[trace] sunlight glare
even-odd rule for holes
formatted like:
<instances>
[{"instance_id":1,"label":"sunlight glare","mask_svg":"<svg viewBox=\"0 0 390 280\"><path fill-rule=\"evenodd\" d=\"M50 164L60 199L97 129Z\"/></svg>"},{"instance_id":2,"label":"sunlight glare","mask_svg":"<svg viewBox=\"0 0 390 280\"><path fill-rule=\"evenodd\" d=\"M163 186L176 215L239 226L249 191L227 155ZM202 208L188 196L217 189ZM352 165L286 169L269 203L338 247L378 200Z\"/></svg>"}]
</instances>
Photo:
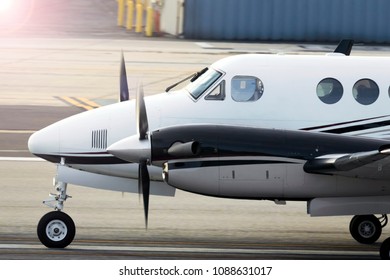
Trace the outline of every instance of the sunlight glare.
<instances>
[{"instance_id":1,"label":"sunlight glare","mask_svg":"<svg viewBox=\"0 0 390 280\"><path fill-rule=\"evenodd\" d=\"M9 10L11 8L12 4L13 1L11 0L0 0L0 12L5 12Z\"/></svg>"}]
</instances>

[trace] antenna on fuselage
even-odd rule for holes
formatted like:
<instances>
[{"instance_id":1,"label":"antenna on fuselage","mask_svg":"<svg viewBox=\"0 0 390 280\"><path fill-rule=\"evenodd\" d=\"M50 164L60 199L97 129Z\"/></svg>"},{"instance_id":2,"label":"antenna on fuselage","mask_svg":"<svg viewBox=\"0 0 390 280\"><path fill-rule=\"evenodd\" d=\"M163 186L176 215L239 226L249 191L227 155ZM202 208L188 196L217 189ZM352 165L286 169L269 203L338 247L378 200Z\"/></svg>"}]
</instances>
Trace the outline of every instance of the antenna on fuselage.
<instances>
[{"instance_id":1,"label":"antenna on fuselage","mask_svg":"<svg viewBox=\"0 0 390 280\"><path fill-rule=\"evenodd\" d=\"M338 45L334 51L334 53L340 53L345 55L348 56L350 55L352 48L354 44L354 40L348 39L344 39L340 41Z\"/></svg>"}]
</instances>

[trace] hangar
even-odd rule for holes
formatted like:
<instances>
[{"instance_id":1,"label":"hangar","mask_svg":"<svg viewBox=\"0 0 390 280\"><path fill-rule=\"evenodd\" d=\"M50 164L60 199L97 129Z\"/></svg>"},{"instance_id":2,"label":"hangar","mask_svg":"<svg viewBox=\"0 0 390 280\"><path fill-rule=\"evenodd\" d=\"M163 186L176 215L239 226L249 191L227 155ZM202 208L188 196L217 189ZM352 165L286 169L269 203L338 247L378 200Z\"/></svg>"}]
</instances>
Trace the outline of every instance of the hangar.
<instances>
[{"instance_id":1,"label":"hangar","mask_svg":"<svg viewBox=\"0 0 390 280\"><path fill-rule=\"evenodd\" d=\"M211 1L207 0L163 0L161 24L162 30L173 35L181 35L186 39L211 40L235 40L258 41L286 41L335 42L343 38L352 38L356 41L367 43L390 43L390 22L388 15L390 8L390 1L384 0L215 0ZM170 28L168 23L169 19L173 22Z\"/></svg>"}]
</instances>

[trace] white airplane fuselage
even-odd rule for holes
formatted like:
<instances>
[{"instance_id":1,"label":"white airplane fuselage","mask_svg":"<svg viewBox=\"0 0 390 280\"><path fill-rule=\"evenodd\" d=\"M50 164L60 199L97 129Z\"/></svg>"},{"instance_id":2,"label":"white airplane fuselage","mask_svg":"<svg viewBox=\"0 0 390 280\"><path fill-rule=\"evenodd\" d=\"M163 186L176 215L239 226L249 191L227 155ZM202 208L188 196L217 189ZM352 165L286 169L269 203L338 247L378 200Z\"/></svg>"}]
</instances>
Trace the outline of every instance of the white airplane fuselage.
<instances>
[{"instance_id":1,"label":"white airplane fuselage","mask_svg":"<svg viewBox=\"0 0 390 280\"><path fill-rule=\"evenodd\" d=\"M357 57L340 55L316 56L269 55L250 54L234 56L220 60L209 67L209 71L216 71L221 74L196 96L190 95L191 85L181 90L145 97L150 132L165 127L192 124L214 124L294 131L304 131L365 137L390 142L390 101L389 92L390 80L387 74L390 63L390 58ZM324 215L377 213L387 213L387 205L373 209L371 201L368 208L356 207L359 197L370 197L374 199L390 196L390 173L386 171L390 161L386 158L353 170L348 175L306 173L303 167L306 161L299 158L267 155L254 157L242 155L240 163L185 169L170 170L170 185L190 192L221 197L253 199L298 200L311 200L315 198L325 198L346 197L351 199L356 205L343 211L323 211ZM114 183L98 187L107 189L133 192L137 192L138 165L122 161L106 152L107 147L128 136L137 134L135 106L135 101L131 100L85 112L60 121L34 134L29 141L29 149L33 153L67 168L90 174L134 180L134 187L129 189L117 188ZM149 168L152 180L162 183L162 162L157 162ZM358 97L357 83L370 87L370 98ZM341 94L327 100L325 95L338 85L337 80L342 85ZM64 176L72 183L95 187L95 181L84 182ZM259 91L256 97L250 96L246 90L254 86ZM208 83L201 80L207 72L195 81L200 87ZM379 87L377 97L372 81ZM245 164L245 160L258 161L258 163ZM238 159L225 157L224 161L233 161ZM286 139L286 147L292 144Z\"/></svg>"}]
</instances>

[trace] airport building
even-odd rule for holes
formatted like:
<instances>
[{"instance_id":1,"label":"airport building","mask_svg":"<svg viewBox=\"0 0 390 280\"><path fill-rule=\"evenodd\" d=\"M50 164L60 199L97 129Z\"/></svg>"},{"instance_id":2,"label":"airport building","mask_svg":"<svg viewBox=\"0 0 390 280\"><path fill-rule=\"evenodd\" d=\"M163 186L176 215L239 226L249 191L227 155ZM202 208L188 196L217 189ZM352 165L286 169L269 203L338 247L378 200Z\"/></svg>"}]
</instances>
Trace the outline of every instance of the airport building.
<instances>
[{"instance_id":1,"label":"airport building","mask_svg":"<svg viewBox=\"0 0 390 280\"><path fill-rule=\"evenodd\" d=\"M322 42L336 42L343 38L351 38L358 42L373 43L390 43L390 20L388 15L390 11L390 1L386 0L211 0L163 0L161 25L162 31L176 35L183 35L186 39L209 40L234 40L257 41L299 41Z\"/></svg>"}]
</instances>

